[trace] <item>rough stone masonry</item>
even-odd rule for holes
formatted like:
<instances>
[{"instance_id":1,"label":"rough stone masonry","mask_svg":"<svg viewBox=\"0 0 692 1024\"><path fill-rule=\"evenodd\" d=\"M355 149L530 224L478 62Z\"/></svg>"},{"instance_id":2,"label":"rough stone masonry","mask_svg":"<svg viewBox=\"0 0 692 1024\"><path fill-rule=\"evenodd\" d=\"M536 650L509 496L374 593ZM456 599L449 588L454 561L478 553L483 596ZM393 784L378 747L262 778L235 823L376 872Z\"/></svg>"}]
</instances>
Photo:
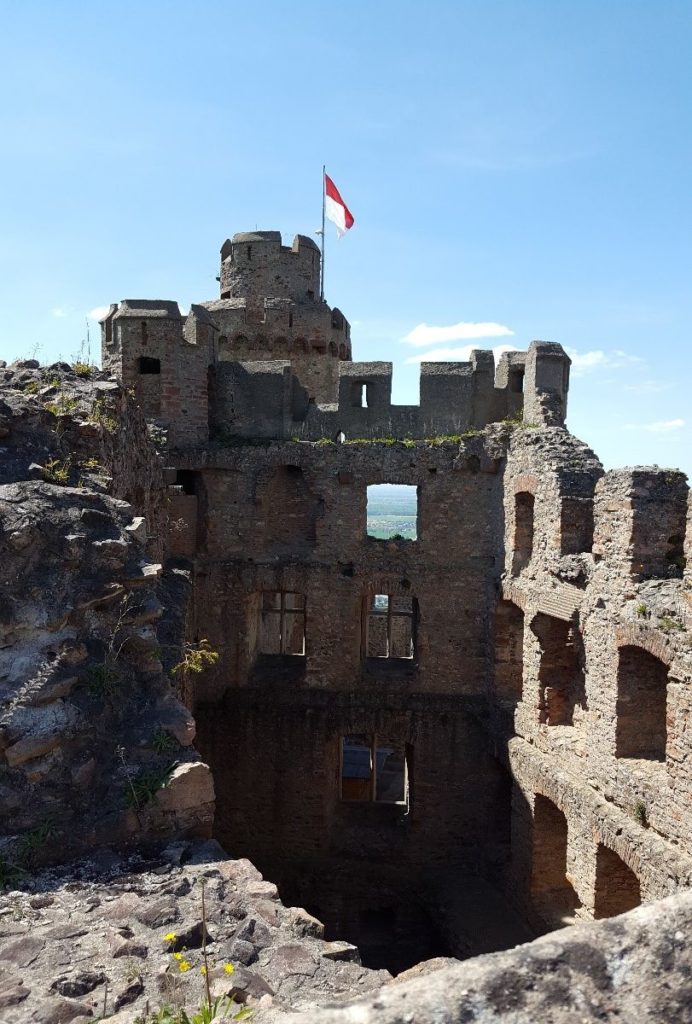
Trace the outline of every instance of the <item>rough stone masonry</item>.
<instances>
[{"instance_id":1,"label":"rough stone masonry","mask_svg":"<svg viewBox=\"0 0 692 1024\"><path fill-rule=\"evenodd\" d=\"M0 484L4 583L1 616L3 869L15 885L40 864L103 847L154 847L163 838L213 835L235 857L246 857L278 886L284 903L298 904L324 924L326 938L359 945L365 965L397 972L437 955L464 958L509 947L566 924L614 917L637 907L676 894L692 882L691 593L692 520L685 475L653 466L605 472L596 456L565 428L570 360L559 345L542 341L493 363L492 352L474 351L468 363L422 363L419 407L391 403L391 364L352 362L348 321L319 297L319 251L307 237L285 247L276 231L238 234L221 247L220 299L193 306L185 318L174 301L128 299L112 307L102 324L104 372L79 376L70 367L17 364L4 370L0 421L5 469ZM379 483L414 487L416 540L368 534L368 488ZM190 670L190 655L205 649L219 654L198 673ZM612 952L628 933L616 929L593 938ZM660 919L654 907L638 918L644 931ZM441 973L431 990L446 998ZM582 967L593 982L595 960Z\"/></svg>"}]
</instances>

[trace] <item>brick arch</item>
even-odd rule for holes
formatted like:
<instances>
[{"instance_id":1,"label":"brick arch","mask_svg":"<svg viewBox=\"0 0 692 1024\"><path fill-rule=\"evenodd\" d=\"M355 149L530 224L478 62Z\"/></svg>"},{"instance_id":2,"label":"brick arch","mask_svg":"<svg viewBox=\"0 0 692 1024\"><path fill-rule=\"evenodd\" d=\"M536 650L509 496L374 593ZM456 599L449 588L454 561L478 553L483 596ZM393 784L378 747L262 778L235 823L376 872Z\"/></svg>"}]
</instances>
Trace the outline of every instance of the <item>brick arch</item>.
<instances>
[{"instance_id":1,"label":"brick arch","mask_svg":"<svg viewBox=\"0 0 692 1024\"><path fill-rule=\"evenodd\" d=\"M660 660L670 669L674 656L674 652L668 638L656 634L648 628L634 624L623 623L616 627L616 642L618 650L626 646L638 647Z\"/></svg>"},{"instance_id":2,"label":"brick arch","mask_svg":"<svg viewBox=\"0 0 692 1024\"><path fill-rule=\"evenodd\" d=\"M532 474L520 474L513 479L512 490L515 495L520 492L527 492L531 494L535 497L538 491L540 482L538 477Z\"/></svg>"},{"instance_id":3,"label":"brick arch","mask_svg":"<svg viewBox=\"0 0 692 1024\"><path fill-rule=\"evenodd\" d=\"M638 875L620 855L608 845L599 843L596 849L596 870L594 892L594 919L608 918L633 909L641 904L641 882Z\"/></svg>"},{"instance_id":4,"label":"brick arch","mask_svg":"<svg viewBox=\"0 0 692 1024\"><path fill-rule=\"evenodd\" d=\"M606 847L616 854L633 873L639 877L638 872L640 865L636 863L636 849L628 840L625 834L617 831L617 824L613 821L611 833L611 823L606 821L596 823L593 832L594 844Z\"/></svg>"}]
</instances>

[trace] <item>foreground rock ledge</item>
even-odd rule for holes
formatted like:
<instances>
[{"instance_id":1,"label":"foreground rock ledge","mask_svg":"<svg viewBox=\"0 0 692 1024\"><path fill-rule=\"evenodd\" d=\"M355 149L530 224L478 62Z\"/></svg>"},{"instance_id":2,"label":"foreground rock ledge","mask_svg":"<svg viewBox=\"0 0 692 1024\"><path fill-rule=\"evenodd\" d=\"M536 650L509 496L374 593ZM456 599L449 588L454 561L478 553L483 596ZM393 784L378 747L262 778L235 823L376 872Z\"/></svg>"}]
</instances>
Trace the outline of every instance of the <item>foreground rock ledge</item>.
<instances>
[{"instance_id":1,"label":"foreground rock ledge","mask_svg":"<svg viewBox=\"0 0 692 1024\"><path fill-rule=\"evenodd\" d=\"M421 967L422 976L389 983L383 989L345 1007L283 1015L286 1024L402 1024L511 1024L586 1024L595 1021L682 1024L692 1021L692 893L667 898L605 922L572 926L506 952L483 956L427 974Z\"/></svg>"}]
</instances>

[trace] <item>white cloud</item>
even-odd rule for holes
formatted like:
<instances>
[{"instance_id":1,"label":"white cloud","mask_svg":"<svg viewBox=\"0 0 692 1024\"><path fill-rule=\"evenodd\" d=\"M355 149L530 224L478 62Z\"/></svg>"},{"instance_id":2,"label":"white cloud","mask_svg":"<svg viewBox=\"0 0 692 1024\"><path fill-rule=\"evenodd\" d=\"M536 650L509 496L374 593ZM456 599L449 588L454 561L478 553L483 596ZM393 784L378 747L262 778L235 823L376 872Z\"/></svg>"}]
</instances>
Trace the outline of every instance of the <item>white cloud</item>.
<instances>
[{"instance_id":1,"label":"white cloud","mask_svg":"<svg viewBox=\"0 0 692 1024\"><path fill-rule=\"evenodd\" d=\"M87 314L88 319L98 321L104 318L109 312L110 306L97 306L89 311Z\"/></svg>"},{"instance_id":2,"label":"white cloud","mask_svg":"<svg viewBox=\"0 0 692 1024\"><path fill-rule=\"evenodd\" d=\"M658 421L646 424L627 424L625 429L636 430L640 430L653 433L667 433L679 430L685 427L685 420L681 418L677 418L672 420Z\"/></svg>"},{"instance_id":3,"label":"white cloud","mask_svg":"<svg viewBox=\"0 0 692 1024\"><path fill-rule=\"evenodd\" d=\"M505 326L494 322L460 322L449 326L434 326L423 323L416 326L411 332L401 339L405 343L417 346L423 346L463 340L508 336L512 336L514 332Z\"/></svg>"},{"instance_id":4,"label":"white cloud","mask_svg":"<svg viewBox=\"0 0 692 1024\"><path fill-rule=\"evenodd\" d=\"M630 355L622 350L615 350L608 352L601 350L596 350L580 353L575 349L567 348L566 350L572 361L572 370L576 376L581 376L596 369L612 369L643 362L641 357Z\"/></svg>"},{"instance_id":5,"label":"white cloud","mask_svg":"<svg viewBox=\"0 0 692 1024\"><path fill-rule=\"evenodd\" d=\"M68 316L68 311L63 307L56 307L51 310L51 315L55 318L59 319L64 318Z\"/></svg>"},{"instance_id":6,"label":"white cloud","mask_svg":"<svg viewBox=\"0 0 692 1024\"><path fill-rule=\"evenodd\" d=\"M637 383L624 385L623 390L638 394L649 394L660 393L671 388L671 383L655 381L656 380L648 380Z\"/></svg>"},{"instance_id":7,"label":"white cloud","mask_svg":"<svg viewBox=\"0 0 692 1024\"><path fill-rule=\"evenodd\" d=\"M423 362L450 361L468 361L473 350L480 347L472 344L466 346L454 348L441 348L416 354L411 356L405 360L405 364L417 364ZM504 352L516 351L513 347L508 345L498 345L492 349L496 364Z\"/></svg>"}]
</instances>

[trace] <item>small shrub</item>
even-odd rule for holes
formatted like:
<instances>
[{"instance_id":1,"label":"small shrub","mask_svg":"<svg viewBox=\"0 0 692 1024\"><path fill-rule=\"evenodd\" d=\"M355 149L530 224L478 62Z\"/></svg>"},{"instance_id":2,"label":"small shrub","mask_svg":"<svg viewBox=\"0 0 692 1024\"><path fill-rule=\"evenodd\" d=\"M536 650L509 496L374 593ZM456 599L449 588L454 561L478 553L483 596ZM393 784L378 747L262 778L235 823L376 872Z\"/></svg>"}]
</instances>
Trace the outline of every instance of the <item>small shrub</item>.
<instances>
[{"instance_id":1,"label":"small shrub","mask_svg":"<svg viewBox=\"0 0 692 1024\"><path fill-rule=\"evenodd\" d=\"M85 673L84 678L87 689L91 695L104 701L113 697L119 692L122 682L120 671L114 664L107 662L90 666Z\"/></svg>"},{"instance_id":2,"label":"small shrub","mask_svg":"<svg viewBox=\"0 0 692 1024\"><path fill-rule=\"evenodd\" d=\"M105 430L112 433L116 431L118 425L116 420L108 412L103 398L99 398L94 401L90 414L90 419L98 424Z\"/></svg>"},{"instance_id":3,"label":"small shrub","mask_svg":"<svg viewBox=\"0 0 692 1024\"><path fill-rule=\"evenodd\" d=\"M24 393L31 394L37 394L40 386L38 381L32 380L25 385L23 389Z\"/></svg>"},{"instance_id":4,"label":"small shrub","mask_svg":"<svg viewBox=\"0 0 692 1024\"><path fill-rule=\"evenodd\" d=\"M56 417L70 415L78 408L78 403L77 399L68 397L61 394L54 402L49 402L44 404L44 408L49 412Z\"/></svg>"},{"instance_id":5,"label":"small shrub","mask_svg":"<svg viewBox=\"0 0 692 1024\"><path fill-rule=\"evenodd\" d=\"M7 888L15 888L21 882L22 878L25 873L18 864L13 862L3 855L0 855L0 892Z\"/></svg>"},{"instance_id":6,"label":"small shrub","mask_svg":"<svg viewBox=\"0 0 692 1024\"><path fill-rule=\"evenodd\" d=\"M648 825L646 804L640 800L635 803L633 810L633 816L638 823L644 827Z\"/></svg>"},{"instance_id":7,"label":"small shrub","mask_svg":"<svg viewBox=\"0 0 692 1024\"><path fill-rule=\"evenodd\" d=\"M638 618L643 618L645 619L649 617L648 609L646 604L642 602L637 604L636 609L636 613Z\"/></svg>"},{"instance_id":8,"label":"small shrub","mask_svg":"<svg viewBox=\"0 0 692 1024\"><path fill-rule=\"evenodd\" d=\"M669 616L663 616L658 618L658 625L664 632L683 631L685 627L681 622L676 619Z\"/></svg>"},{"instance_id":9,"label":"small shrub","mask_svg":"<svg viewBox=\"0 0 692 1024\"><path fill-rule=\"evenodd\" d=\"M163 772L146 771L134 779L128 779L128 788L125 793L128 805L136 810L138 810L152 800L155 795L164 785L170 773L170 768Z\"/></svg>"},{"instance_id":10,"label":"small shrub","mask_svg":"<svg viewBox=\"0 0 692 1024\"><path fill-rule=\"evenodd\" d=\"M89 378L93 368L89 363L78 360L72 364L72 369L76 375L82 378Z\"/></svg>"},{"instance_id":11,"label":"small shrub","mask_svg":"<svg viewBox=\"0 0 692 1024\"><path fill-rule=\"evenodd\" d=\"M46 843L55 833L55 824L50 820L46 820L21 836L18 843L17 850L17 858L20 865L27 867L32 865L38 852L44 847Z\"/></svg>"},{"instance_id":12,"label":"small shrub","mask_svg":"<svg viewBox=\"0 0 692 1024\"><path fill-rule=\"evenodd\" d=\"M186 644L183 649L181 660L171 670L172 674L185 673L189 672L197 674L202 672L206 668L216 663L219 659L219 652L215 651L210 648L208 640L204 639L195 644Z\"/></svg>"},{"instance_id":13,"label":"small shrub","mask_svg":"<svg viewBox=\"0 0 692 1024\"><path fill-rule=\"evenodd\" d=\"M60 486L66 486L69 484L70 470L70 462L69 458L63 461L56 458L50 458L42 468L43 477L45 481Z\"/></svg>"},{"instance_id":14,"label":"small shrub","mask_svg":"<svg viewBox=\"0 0 692 1024\"><path fill-rule=\"evenodd\" d=\"M151 744L157 753L163 753L172 750L176 745L176 743L172 736L163 728L158 728L152 737Z\"/></svg>"}]
</instances>

